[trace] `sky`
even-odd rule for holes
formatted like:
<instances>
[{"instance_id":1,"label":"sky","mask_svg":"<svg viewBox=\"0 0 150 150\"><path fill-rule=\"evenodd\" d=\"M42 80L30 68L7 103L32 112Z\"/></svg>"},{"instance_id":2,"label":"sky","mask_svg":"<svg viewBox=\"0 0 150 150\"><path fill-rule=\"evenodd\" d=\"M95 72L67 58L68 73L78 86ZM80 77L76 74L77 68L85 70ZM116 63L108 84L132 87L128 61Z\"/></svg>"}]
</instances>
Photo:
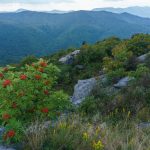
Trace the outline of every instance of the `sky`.
<instances>
[{"instance_id":1,"label":"sky","mask_svg":"<svg viewBox=\"0 0 150 150\"><path fill-rule=\"evenodd\" d=\"M13 11L21 8L31 10L39 11L58 10L90 10L94 8L109 7L120 7L139 6L150 6L150 0L0 0L0 11Z\"/></svg>"}]
</instances>

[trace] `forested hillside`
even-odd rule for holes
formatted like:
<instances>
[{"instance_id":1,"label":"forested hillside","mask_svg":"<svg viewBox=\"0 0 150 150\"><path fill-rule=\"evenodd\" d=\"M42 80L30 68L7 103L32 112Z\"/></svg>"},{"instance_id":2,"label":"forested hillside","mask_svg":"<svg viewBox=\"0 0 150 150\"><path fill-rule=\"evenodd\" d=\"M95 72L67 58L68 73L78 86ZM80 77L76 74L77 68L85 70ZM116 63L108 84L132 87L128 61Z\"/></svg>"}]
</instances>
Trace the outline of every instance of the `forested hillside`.
<instances>
[{"instance_id":1,"label":"forested hillside","mask_svg":"<svg viewBox=\"0 0 150 150\"><path fill-rule=\"evenodd\" d=\"M93 43L104 38L111 36L117 36L121 38L126 38L130 37L133 33L150 33L150 19L146 19L125 13L121 14L116 14L109 12L102 11L98 12L88 11L79 11L62 14L58 14L44 13L28 11L22 11L24 12L12 13L1 13L0 16L0 63L3 64L12 63L16 62L25 56L29 55L33 55L40 56L50 54L55 52L61 49L65 49L69 47L77 47L81 46L82 42L85 41L89 43Z\"/></svg>"}]
</instances>

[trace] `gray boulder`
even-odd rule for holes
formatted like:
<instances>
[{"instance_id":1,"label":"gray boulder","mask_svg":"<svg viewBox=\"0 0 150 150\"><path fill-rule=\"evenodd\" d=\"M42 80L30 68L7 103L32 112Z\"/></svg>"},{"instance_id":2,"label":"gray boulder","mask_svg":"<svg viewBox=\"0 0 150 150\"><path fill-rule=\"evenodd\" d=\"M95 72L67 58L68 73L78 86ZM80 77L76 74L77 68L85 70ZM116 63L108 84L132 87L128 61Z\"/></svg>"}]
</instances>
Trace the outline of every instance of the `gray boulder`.
<instances>
[{"instance_id":1,"label":"gray boulder","mask_svg":"<svg viewBox=\"0 0 150 150\"><path fill-rule=\"evenodd\" d=\"M80 52L80 50L76 50L71 53L59 59L59 63L60 62L64 64L72 64L74 60L74 59Z\"/></svg>"},{"instance_id":2,"label":"gray boulder","mask_svg":"<svg viewBox=\"0 0 150 150\"><path fill-rule=\"evenodd\" d=\"M146 128L150 128L150 122L144 122L139 124L138 123L138 128L142 129Z\"/></svg>"},{"instance_id":3,"label":"gray boulder","mask_svg":"<svg viewBox=\"0 0 150 150\"><path fill-rule=\"evenodd\" d=\"M105 74L101 74L103 75L100 75L98 79L99 79L99 80L103 85L108 84L108 80Z\"/></svg>"},{"instance_id":4,"label":"gray boulder","mask_svg":"<svg viewBox=\"0 0 150 150\"><path fill-rule=\"evenodd\" d=\"M5 128L4 127L0 127L0 137L2 137L4 132L5 132Z\"/></svg>"},{"instance_id":5,"label":"gray boulder","mask_svg":"<svg viewBox=\"0 0 150 150\"><path fill-rule=\"evenodd\" d=\"M76 65L75 67L80 70L83 70L84 68L84 66L82 65Z\"/></svg>"},{"instance_id":6,"label":"gray boulder","mask_svg":"<svg viewBox=\"0 0 150 150\"><path fill-rule=\"evenodd\" d=\"M0 146L0 150L15 150L15 149L4 146Z\"/></svg>"},{"instance_id":7,"label":"gray boulder","mask_svg":"<svg viewBox=\"0 0 150 150\"><path fill-rule=\"evenodd\" d=\"M74 89L74 93L72 98L71 99L72 103L76 105L81 103L87 96L89 96L96 85L97 81L95 78L89 78L91 79L83 80L79 80L77 84L75 85Z\"/></svg>"},{"instance_id":8,"label":"gray boulder","mask_svg":"<svg viewBox=\"0 0 150 150\"><path fill-rule=\"evenodd\" d=\"M142 55L138 57L137 56L137 61L140 63L144 63L146 60L148 56L148 54L144 54Z\"/></svg>"},{"instance_id":9,"label":"gray boulder","mask_svg":"<svg viewBox=\"0 0 150 150\"><path fill-rule=\"evenodd\" d=\"M135 78L131 77L125 77L123 78L122 79L117 82L119 83L112 85L116 88L122 88L128 86L128 83Z\"/></svg>"}]
</instances>

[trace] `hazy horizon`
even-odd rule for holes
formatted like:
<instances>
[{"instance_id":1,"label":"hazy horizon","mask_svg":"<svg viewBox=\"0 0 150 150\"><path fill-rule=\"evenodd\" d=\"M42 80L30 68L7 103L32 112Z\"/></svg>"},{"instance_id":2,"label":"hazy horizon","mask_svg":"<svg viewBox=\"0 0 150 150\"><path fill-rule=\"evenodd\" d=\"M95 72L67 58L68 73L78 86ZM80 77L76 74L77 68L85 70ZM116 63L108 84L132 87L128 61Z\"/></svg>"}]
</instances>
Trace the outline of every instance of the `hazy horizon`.
<instances>
[{"instance_id":1,"label":"hazy horizon","mask_svg":"<svg viewBox=\"0 0 150 150\"><path fill-rule=\"evenodd\" d=\"M59 10L67 11L70 10L90 10L96 8L112 7L117 8L123 8L137 6L143 7L146 6L150 6L150 1L148 0L109 0L85 0L87 1L83 0L27 0L1 0L0 3L0 11L14 11L20 9L25 9L38 11L42 11Z\"/></svg>"}]
</instances>

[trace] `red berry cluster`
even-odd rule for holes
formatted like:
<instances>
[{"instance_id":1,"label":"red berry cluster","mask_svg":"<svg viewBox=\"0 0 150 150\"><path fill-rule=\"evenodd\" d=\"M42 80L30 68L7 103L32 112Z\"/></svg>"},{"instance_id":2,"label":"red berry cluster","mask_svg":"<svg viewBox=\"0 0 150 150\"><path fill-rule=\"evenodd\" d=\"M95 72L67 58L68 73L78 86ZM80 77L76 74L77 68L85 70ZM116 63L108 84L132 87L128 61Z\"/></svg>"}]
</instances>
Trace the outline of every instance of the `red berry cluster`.
<instances>
[{"instance_id":1,"label":"red berry cluster","mask_svg":"<svg viewBox=\"0 0 150 150\"><path fill-rule=\"evenodd\" d=\"M41 68L42 67L46 67L47 65L47 63L43 61L41 62L40 63Z\"/></svg>"},{"instance_id":2,"label":"red berry cluster","mask_svg":"<svg viewBox=\"0 0 150 150\"><path fill-rule=\"evenodd\" d=\"M4 77L3 73L0 73L0 78L3 78Z\"/></svg>"},{"instance_id":3,"label":"red berry cluster","mask_svg":"<svg viewBox=\"0 0 150 150\"><path fill-rule=\"evenodd\" d=\"M3 114L2 118L5 120L7 120L11 118L11 116L10 115L6 113L7 114Z\"/></svg>"},{"instance_id":4,"label":"red berry cluster","mask_svg":"<svg viewBox=\"0 0 150 150\"><path fill-rule=\"evenodd\" d=\"M3 83L3 86L4 88L11 85L13 83L9 80L5 80Z\"/></svg>"},{"instance_id":5,"label":"red berry cluster","mask_svg":"<svg viewBox=\"0 0 150 150\"><path fill-rule=\"evenodd\" d=\"M21 81L22 80L26 80L27 78L27 76L23 74L21 75L20 76Z\"/></svg>"},{"instance_id":6,"label":"red berry cluster","mask_svg":"<svg viewBox=\"0 0 150 150\"><path fill-rule=\"evenodd\" d=\"M41 111L43 113L48 113L49 111L50 110L46 107L44 108L42 108Z\"/></svg>"},{"instance_id":7,"label":"red berry cluster","mask_svg":"<svg viewBox=\"0 0 150 150\"><path fill-rule=\"evenodd\" d=\"M4 140L7 140L9 138L13 138L15 135L15 131L13 130L9 130L4 136Z\"/></svg>"},{"instance_id":8,"label":"red berry cluster","mask_svg":"<svg viewBox=\"0 0 150 150\"><path fill-rule=\"evenodd\" d=\"M41 75L35 75L35 79L38 80L42 79L41 78Z\"/></svg>"}]
</instances>

